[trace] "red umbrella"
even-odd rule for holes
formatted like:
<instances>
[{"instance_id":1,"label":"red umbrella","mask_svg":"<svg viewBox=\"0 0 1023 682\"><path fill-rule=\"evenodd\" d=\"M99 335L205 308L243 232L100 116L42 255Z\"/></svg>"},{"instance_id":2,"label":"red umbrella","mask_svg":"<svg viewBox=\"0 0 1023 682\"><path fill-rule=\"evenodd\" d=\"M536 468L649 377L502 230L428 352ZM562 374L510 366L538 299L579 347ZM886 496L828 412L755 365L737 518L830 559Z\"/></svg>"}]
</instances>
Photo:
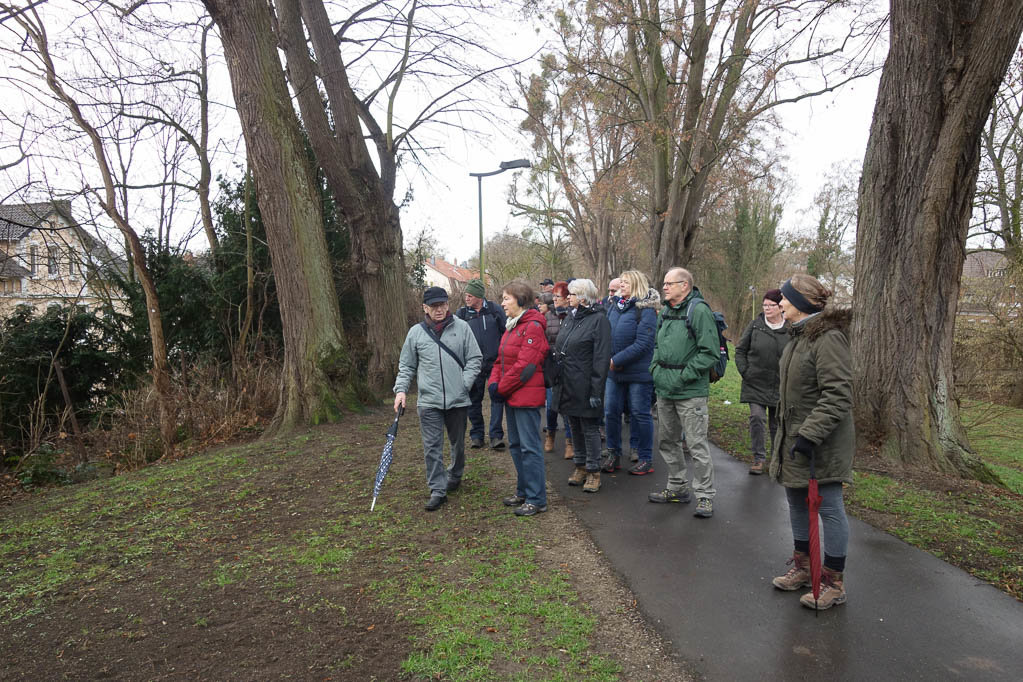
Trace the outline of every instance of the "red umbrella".
<instances>
[{"instance_id":1,"label":"red umbrella","mask_svg":"<svg viewBox=\"0 0 1023 682\"><path fill-rule=\"evenodd\" d=\"M821 578L822 568L819 531L819 521L818 514L822 498L819 494L815 470L815 454L811 453L810 458L810 474L807 499L809 518L809 557L812 591L815 603L815 613L821 588Z\"/></svg>"}]
</instances>

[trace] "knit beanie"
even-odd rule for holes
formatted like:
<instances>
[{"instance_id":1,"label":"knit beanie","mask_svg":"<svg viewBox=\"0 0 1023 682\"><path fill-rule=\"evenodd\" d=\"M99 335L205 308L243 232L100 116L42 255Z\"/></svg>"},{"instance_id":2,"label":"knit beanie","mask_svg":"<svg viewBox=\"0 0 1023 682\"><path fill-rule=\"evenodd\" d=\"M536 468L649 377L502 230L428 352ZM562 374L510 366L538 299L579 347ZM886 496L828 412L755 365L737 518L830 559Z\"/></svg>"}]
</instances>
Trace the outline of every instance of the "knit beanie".
<instances>
[{"instance_id":1,"label":"knit beanie","mask_svg":"<svg viewBox=\"0 0 1023 682\"><path fill-rule=\"evenodd\" d=\"M466 287L466 293L470 294L478 298L485 298L485 289L481 280L477 278L469 281Z\"/></svg>"}]
</instances>

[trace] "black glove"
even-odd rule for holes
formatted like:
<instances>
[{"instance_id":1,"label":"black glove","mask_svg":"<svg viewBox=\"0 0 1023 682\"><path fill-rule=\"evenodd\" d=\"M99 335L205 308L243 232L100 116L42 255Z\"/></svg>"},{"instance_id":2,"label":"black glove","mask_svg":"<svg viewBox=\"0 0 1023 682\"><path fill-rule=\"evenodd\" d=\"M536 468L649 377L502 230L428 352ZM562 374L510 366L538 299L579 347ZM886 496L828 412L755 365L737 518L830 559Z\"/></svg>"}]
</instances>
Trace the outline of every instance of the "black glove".
<instances>
[{"instance_id":1,"label":"black glove","mask_svg":"<svg viewBox=\"0 0 1023 682\"><path fill-rule=\"evenodd\" d=\"M796 451L807 457L811 457L813 455L816 444L802 436L797 435L796 443L795 443L790 452L790 458L794 459Z\"/></svg>"},{"instance_id":2,"label":"black glove","mask_svg":"<svg viewBox=\"0 0 1023 682\"><path fill-rule=\"evenodd\" d=\"M598 397L589 397L589 404L591 408L596 409L600 408L602 405L602 399Z\"/></svg>"},{"instance_id":3,"label":"black glove","mask_svg":"<svg viewBox=\"0 0 1023 682\"><path fill-rule=\"evenodd\" d=\"M499 393L498 389L498 385L495 381L494 383L489 384L488 390L492 402L505 402L506 398Z\"/></svg>"}]
</instances>

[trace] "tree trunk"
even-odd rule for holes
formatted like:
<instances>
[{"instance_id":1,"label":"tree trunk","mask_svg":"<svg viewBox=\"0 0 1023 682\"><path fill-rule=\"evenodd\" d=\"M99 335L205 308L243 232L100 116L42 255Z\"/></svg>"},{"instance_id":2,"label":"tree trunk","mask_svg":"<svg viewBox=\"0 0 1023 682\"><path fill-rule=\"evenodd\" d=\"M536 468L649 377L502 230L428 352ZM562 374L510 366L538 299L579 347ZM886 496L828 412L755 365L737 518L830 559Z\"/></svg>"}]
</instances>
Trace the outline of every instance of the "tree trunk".
<instances>
[{"instance_id":1,"label":"tree trunk","mask_svg":"<svg viewBox=\"0 0 1023 682\"><path fill-rule=\"evenodd\" d=\"M1023 3L1012 0L934 2L930 0L902 0L892 3L890 51L882 75L861 181L855 280L856 311L851 336L857 379L855 390L858 433L862 445L878 447L884 457L910 465L989 480L995 477L970 453L954 391L952 341L968 225L978 169L981 133L996 90L1023 31Z\"/></svg>"},{"instance_id":2,"label":"tree trunk","mask_svg":"<svg viewBox=\"0 0 1023 682\"><path fill-rule=\"evenodd\" d=\"M271 25L270 6L260 0L205 0L205 5L219 27L232 83L232 87L256 181L258 206L264 219L281 309L285 349L280 401L271 431L339 419L343 403L354 400L352 365L344 338L330 267L317 184L305 151L299 123L291 102Z\"/></svg>"}]
</instances>

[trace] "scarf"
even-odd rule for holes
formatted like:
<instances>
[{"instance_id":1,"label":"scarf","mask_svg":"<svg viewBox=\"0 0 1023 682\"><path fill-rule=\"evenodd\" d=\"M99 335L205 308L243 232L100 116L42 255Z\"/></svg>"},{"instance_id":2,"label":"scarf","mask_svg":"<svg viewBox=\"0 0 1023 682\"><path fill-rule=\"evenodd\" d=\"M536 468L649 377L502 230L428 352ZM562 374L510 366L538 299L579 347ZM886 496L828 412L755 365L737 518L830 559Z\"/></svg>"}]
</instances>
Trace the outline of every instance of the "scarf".
<instances>
[{"instance_id":1,"label":"scarf","mask_svg":"<svg viewBox=\"0 0 1023 682\"><path fill-rule=\"evenodd\" d=\"M426 316L426 322L428 326L432 327L434 333L440 336L442 332L453 320L453 316L450 311L449 311L444 319L439 322L435 322L428 316Z\"/></svg>"},{"instance_id":2,"label":"scarf","mask_svg":"<svg viewBox=\"0 0 1023 682\"><path fill-rule=\"evenodd\" d=\"M510 331L515 327L522 316L526 311L524 308L516 317L507 319L505 325L506 331Z\"/></svg>"},{"instance_id":3,"label":"scarf","mask_svg":"<svg viewBox=\"0 0 1023 682\"><path fill-rule=\"evenodd\" d=\"M627 305L631 302L638 300L634 296L633 297L618 299L617 306L619 311L624 311Z\"/></svg>"}]
</instances>

